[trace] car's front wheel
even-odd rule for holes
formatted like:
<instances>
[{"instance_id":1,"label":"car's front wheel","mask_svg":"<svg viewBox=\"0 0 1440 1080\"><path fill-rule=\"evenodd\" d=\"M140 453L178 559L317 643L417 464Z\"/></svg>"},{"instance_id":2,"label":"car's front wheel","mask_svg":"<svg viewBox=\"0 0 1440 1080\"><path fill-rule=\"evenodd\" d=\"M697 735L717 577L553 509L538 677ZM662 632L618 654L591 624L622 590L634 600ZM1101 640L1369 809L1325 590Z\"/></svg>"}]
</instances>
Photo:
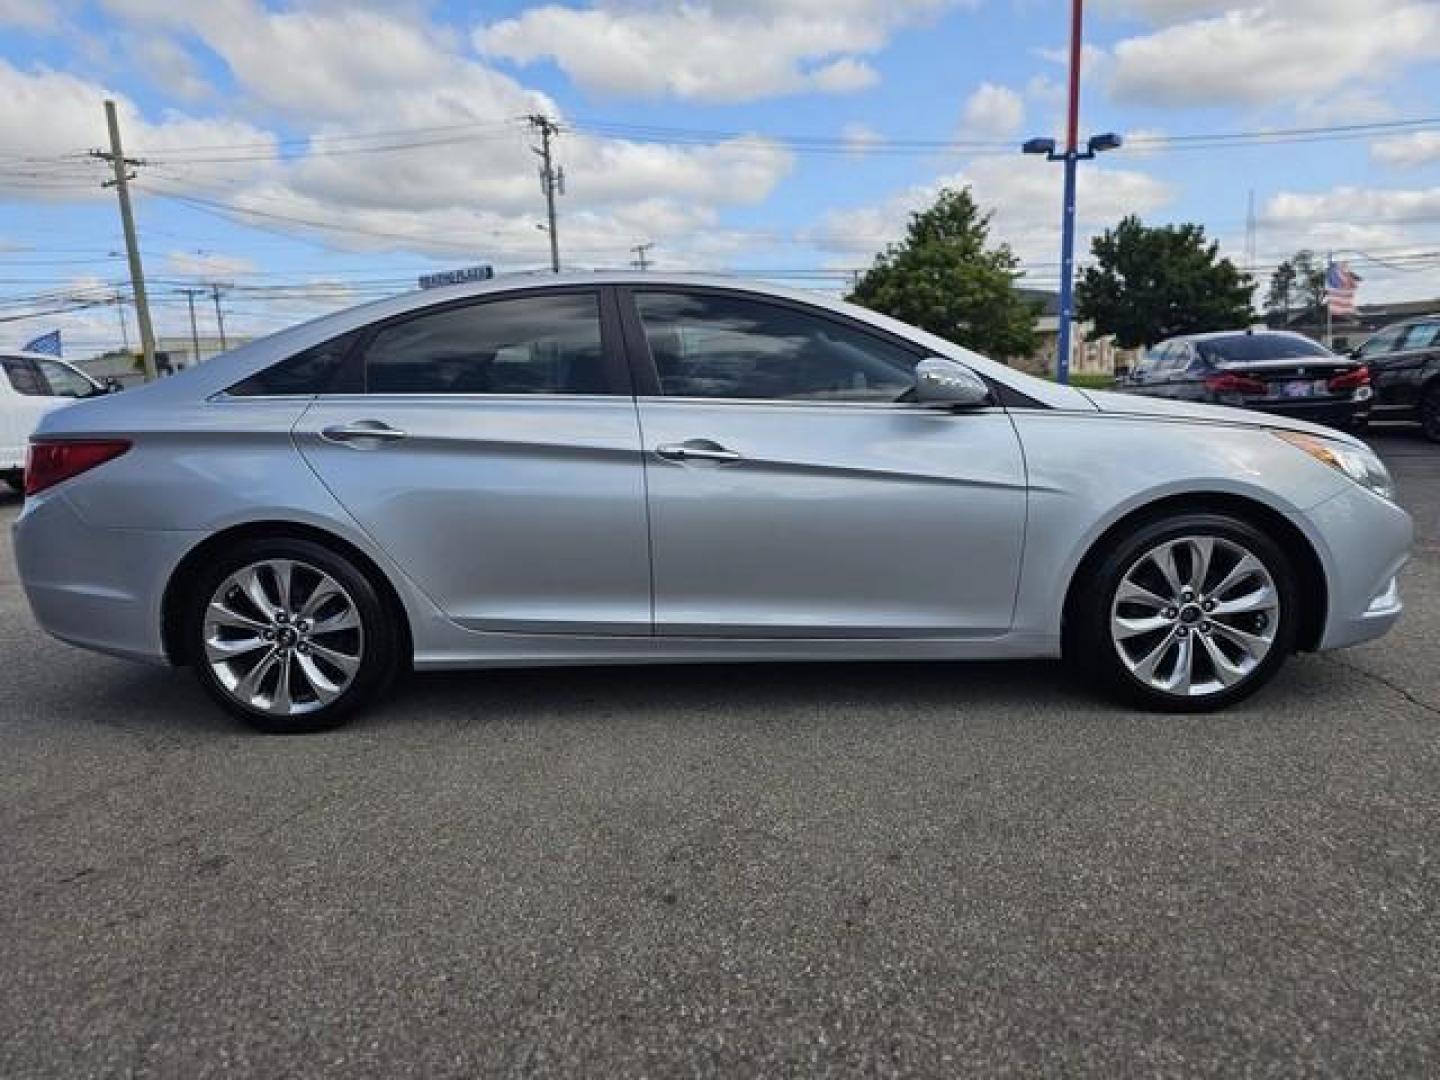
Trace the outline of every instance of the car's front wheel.
<instances>
[{"instance_id":1,"label":"car's front wheel","mask_svg":"<svg viewBox=\"0 0 1440 1080\"><path fill-rule=\"evenodd\" d=\"M1143 525L1105 550L1076 595L1067 624L1067 652L1088 676L1133 702L1167 711L1192 712L1219 708L1248 696L1270 680L1293 648L1297 624L1297 591L1294 567L1271 537L1245 520L1222 514L1189 513Z\"/></svg>"},{"instance_id":2,"label":"car's front wheel","mask_svg":"<svg viewBox=\"0 0 1440 1080\"><path fill-rule=\"evenodd\" d=\"M190 659L203 686L223 707L256 728L273 733L302 733L334 727L387 686L398 667L398 643L393 620L371 581L347 559L319 543L301 539L278 538L244 541L228 549L202 573L191 593L187 635Z\"/></svg>"}]
</instances>

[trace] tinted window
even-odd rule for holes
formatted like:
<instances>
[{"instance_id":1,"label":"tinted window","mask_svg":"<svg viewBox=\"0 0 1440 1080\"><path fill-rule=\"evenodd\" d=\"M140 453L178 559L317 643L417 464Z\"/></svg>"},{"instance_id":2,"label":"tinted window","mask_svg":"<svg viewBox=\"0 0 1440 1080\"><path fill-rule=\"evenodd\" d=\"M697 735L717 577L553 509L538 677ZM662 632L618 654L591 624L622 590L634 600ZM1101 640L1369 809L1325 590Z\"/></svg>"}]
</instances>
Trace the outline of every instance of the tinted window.
<instances>
[{"instance_id":1,"label":"tinted window","mask_svg":"<svg viewBox=\"0 0 1440 1080\"><path fill-rule=\"evenodd\" d=\"M97 391L93 383L77 372L64 364L51 360L37 359L36 363L52 395L75 398L93 396Z\"/></svg>"},{"instance_id":2,"label":"tinted window","mask_svg":"<svg viewBox=\"0 0 1440 1080\"><path fill-rule=\"evenodd\" d=\"M1300 336L1258 333L1244 334L1202 341L1198 345L1201 355L1206 359L1219 364L1240 363L1301 357L1333 357L1332 353L1320 344Z\"/></svg>"},{"instance_id":3,"label":"tinted window","mask_svg":"<svg viewBox=\"0 0 1440 1080\"><path fill-rule=\"evenodd\" d=\"M1400 346L1403 350L1424 349L1433 347L1440 343L1440 322L1414 324L1408 330Z\"/></svg>"},{"instance_id":4,"label":"tinted window","mask_svg":"<svg viewBox=\"0 0 1440 1080\"><path fill-rule=\"evenodd\" d=\"M292 356L230 387L229 394L239 396L312 395L327 392L335 387L343 362L360 334L355 331Z\"/></svg>"},{"instance_id":5,"label":"tinted window","mask_svg":"<svg viewBox=\"0 0 1440 1080\"><path fill-rule=\"evenodd\" d=\"M597 294L575 293L489 301L424 314L381 330L365 350L366 390L371 393L404 394L603 394L611 392L605 368Z\"/></svg>"},{"instance_id":6,"label":"tinted window","mask_svg":"<svg viewBox=\"0 0 1440 1080\"><path fill-rule=\"evenodd\" d=\"M894 402L913 389L916 354L825 318L780 305L721 295L648 292L639 292L635 296L663 393L668 396L751 399Z\"/></svg>"},{"instance_id":7,"label":"tinted window","mask_svg":"<svg viewBox=\"0 0 1440 1080\"><path fill-rule=\"evenodd\" d=\"M25 396L48 396L48 388L43 386L36 370L27 359L8 357L0 358L0 362L12 388L18 393Z\"/></svg>"}]
</instances>

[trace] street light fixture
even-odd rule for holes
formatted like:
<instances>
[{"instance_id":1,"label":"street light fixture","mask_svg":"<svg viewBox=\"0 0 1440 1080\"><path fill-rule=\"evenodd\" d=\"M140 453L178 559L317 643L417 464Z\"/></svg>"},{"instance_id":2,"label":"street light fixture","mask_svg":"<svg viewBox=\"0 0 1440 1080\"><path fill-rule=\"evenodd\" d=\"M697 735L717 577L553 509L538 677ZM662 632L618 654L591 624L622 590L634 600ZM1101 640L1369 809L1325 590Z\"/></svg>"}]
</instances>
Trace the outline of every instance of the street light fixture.
<instances>
[{"instance_id":1,"label":"street light fixture","mask_svg":"<svg viewBox=\"0 0 1440 1080\"><path fill-rule=\"evenodd\" d=\"M1056 377L1061 384L1068 384L1074 311L1073 288L1073 258L1076 194L1076 166L1079 161L1092 159L1099 153L1121 148L1123 141L1119 134L1108 132L1089 137L1085 150L1078 149L1072 132L1067 151L1058 151L1056 139L1035 137L1022 144L1024 154L1044 155L1048 161L1062 161L1065 167L1062 224L1061 292L1060 297L1059 332Z\"/></svg>"}]
</instances>

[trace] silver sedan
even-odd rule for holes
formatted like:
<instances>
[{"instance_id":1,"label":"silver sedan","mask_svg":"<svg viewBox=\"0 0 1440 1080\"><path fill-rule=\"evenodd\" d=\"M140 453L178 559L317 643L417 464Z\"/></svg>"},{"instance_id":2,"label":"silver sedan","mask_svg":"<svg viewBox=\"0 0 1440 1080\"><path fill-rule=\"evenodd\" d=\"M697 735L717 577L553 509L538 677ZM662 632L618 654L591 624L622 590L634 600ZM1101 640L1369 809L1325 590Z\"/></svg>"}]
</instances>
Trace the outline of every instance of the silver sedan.
<instances>
[{"instance_id":1,"label":"silver sedan","mask_svg":"<svg viewBox=\"0 0 1440 1080\"><path fill-rule=\"evenodd\" d=\"M1395 581L1413 535L1381 462L1357 439L1303 423L1227 409L1083 391L1033 379L917 329L836 300L725 279L609 274L500 280L390 299L295 327L159 383L50 414L33 440L14 545L28 598L42 626L66 642L139 660L191 666L219 704L264 730L288 732L331 726L377 695L404 669L770 660L906 660L1065 656L1096 684L1150 708L1193 711L1228 705L1262 686L1292 651L1339 648L1384 634L1402 611Z\"/></svg>"}]
</instances>

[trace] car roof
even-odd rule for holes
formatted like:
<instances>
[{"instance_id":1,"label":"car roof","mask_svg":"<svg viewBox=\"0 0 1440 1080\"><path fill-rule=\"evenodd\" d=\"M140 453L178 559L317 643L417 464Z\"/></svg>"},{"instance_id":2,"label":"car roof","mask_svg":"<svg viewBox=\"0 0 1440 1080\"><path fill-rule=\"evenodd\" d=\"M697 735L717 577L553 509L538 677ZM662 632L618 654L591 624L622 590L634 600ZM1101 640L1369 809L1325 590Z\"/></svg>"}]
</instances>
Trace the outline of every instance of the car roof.
<instances>
[{"instance_id":1,"label":"car roof","mask_svg":"<svg viewBox=\"0 0 1440 1080\"><path fill-rule=\"evenodd\" d=\"M1093 411L1094 403L1080 391L1031 376L913 326L827 294L726 275L678 274L634 270L618 271L504 274L485 281L412 291L331 313L254 340L125 396L135 402L137 392L148 398L210 396L287 356L380 321L455 302L529 290L590 286L631 286L722 289L795 302L859 320L902 337L939 356L955 359L1027 396L1054 407Z\"/></svg>"},{"instance_id":2,"label":"car roof","mask_svg":"<svg viewBox=\"0 0 1440 1080\"><path fill-rule=\"evenodd\" d=\"M1315 340L1299 332L1280 329L1255 329L1253 330L1232 330L1207 332L1176 336L1164 340L1158 344L1166 344L1172 342L1194 342L1220 340L1229 338L1258 337L1262 336L1295 338L1313 342Z\"/></svg>"}]
</instances>

